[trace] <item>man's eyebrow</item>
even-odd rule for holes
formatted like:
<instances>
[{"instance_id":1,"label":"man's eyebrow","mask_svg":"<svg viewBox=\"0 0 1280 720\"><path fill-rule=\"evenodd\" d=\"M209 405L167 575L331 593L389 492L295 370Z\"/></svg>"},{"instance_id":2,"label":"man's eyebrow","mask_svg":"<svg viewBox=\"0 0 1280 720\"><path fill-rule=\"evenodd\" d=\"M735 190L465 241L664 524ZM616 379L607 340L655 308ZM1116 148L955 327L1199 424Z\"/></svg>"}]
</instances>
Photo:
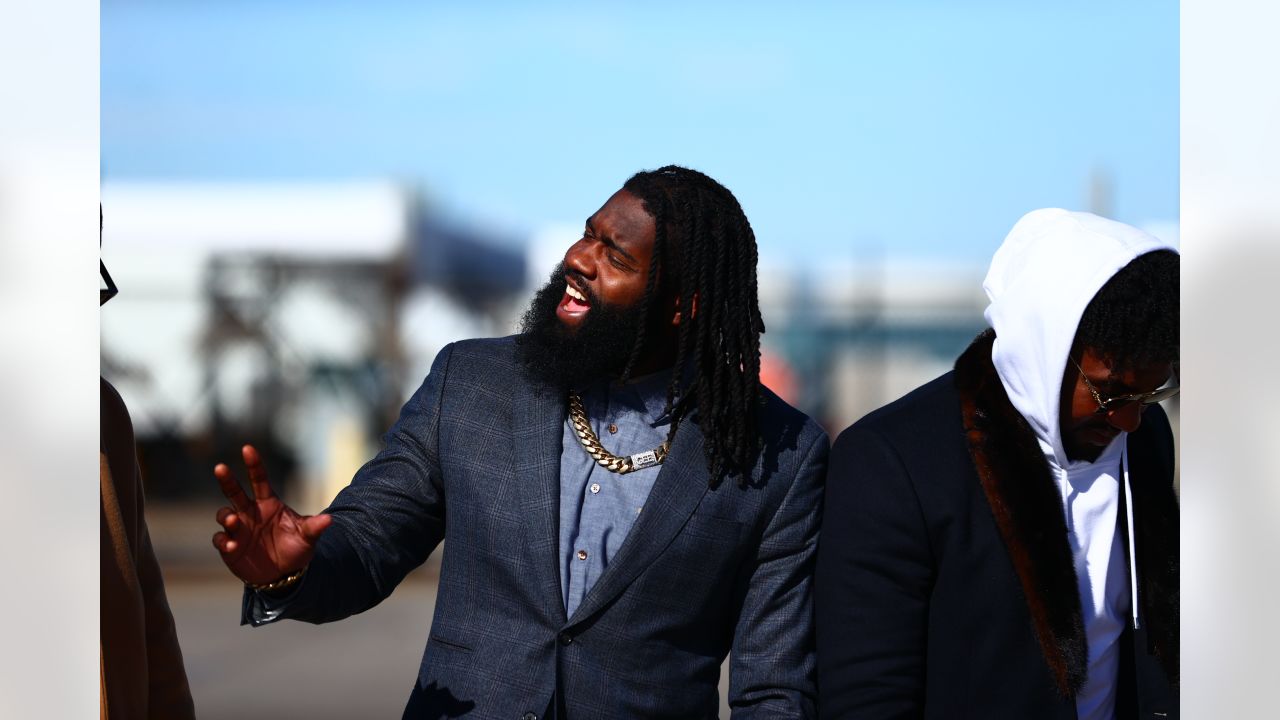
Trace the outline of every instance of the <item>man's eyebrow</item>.
<instances>
[{"instance_id":1,"label":"man's eyebrow","mask_svg":"<svg viewBox=\"0 0 1280 720\"><path fill-rule=\"evenodd\" d=\"M1122 379L1110 374L1107 378L1101 381L1094 381L1094 384L1101 389L1106 389L1110 395L1123 395L1142 394L1137 388L1129 384Z\"/></svg>"},{"instance_id":2,"label":"man's eyebrow","mask_svg":"<svg viewBox=\"0 0 1280 720\"><path fill-rule=\"evenodd\" d=\"M586 219L586 228L590 231L602 242L607 246L618 253L631 262L638 264L638 260L624 249L611 237L605 234L597 232L591 218Z\"/></svg>"}]
</instances>

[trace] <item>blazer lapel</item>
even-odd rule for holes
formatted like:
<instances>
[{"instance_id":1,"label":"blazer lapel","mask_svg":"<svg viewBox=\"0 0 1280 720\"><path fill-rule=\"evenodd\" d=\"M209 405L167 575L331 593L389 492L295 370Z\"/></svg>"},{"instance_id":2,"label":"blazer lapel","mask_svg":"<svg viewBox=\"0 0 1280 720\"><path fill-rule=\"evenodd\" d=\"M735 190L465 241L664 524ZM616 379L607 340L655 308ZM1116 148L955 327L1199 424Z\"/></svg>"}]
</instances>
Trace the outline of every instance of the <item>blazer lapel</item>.
<instances>
[{"instance_id":1,"label":"blazer lapel","mask_svg":"<svg viewBox=\"0 0 1280 720\"><path fill-rule=\"evenodd\" d=\"M691 418L686 418L678 430L669 455L663 464L638 520L633 525L617 554L589 591L569 621L569 627L582 622L613 600L645 569L662 553L679 532L709 487L702 434Z\"/></svg>"},{"instance_id":2,"label":"blazer lapel","mask_svg":"<svg viewBox=\"0 0 1280 720\"><path fill-rule=\"evenodd\" d=\"M566 407L565 399L548 387L527 382L518 382L513 402L512 459L518 474L526 478L520 485L522 504L527 513L527 543L523 550L530 558L535 574L531 579L540 588L543 598L542 607L548 609L555 625L562 625L566 617L561 589L558 527L560 458Z\"/></svg>"}]
</instances>

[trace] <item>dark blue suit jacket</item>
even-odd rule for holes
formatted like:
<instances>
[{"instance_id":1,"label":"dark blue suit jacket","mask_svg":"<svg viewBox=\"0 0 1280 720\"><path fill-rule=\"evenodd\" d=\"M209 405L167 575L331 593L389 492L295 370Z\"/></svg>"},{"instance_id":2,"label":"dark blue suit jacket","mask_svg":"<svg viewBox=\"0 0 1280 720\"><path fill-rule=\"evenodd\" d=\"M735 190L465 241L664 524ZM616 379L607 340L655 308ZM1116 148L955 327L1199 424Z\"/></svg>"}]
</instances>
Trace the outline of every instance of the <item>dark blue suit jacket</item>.
<instances>
[{"instance_id":1,"label":"dark blue suit jacket","mask_svg":"<svg viewBox=\"0 0 1280 720\"><path fill-rule=\"evenodd\" d=\"M335 523L323 536L307 575L280 615L317 623L340 619L376 605L444 539L445 545L436 612L405 718L541 718L555 694L570 719L715 717L719 669L727 652L732 651L730 698L735 717L786 718L814 715L815 667L812 616L812 574L828 440L818 425L767 391L761 415L764 449L749 488L731 479L710 490L696 412L682 425L642 512L618 553L571 618L566 616L561 591L558 549L559 472L565 399L528 381L515 355L513 338L459 342L441 350L425 383L407 403L379 453L329 507Z\"/></svg>"}]
</instances>

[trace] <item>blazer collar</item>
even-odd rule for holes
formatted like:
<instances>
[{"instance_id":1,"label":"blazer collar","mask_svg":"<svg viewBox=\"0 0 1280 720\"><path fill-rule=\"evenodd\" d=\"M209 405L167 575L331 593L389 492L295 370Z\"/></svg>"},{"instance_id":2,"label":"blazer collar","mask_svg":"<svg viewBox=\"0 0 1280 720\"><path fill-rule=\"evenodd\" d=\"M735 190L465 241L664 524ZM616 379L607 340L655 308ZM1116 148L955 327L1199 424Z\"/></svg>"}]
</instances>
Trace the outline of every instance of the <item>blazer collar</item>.
<instances>
[{"instance_id":1,"label":"blazer collar","mask_svg":"<svg viewBox=\"0 0 1280 720\"><path fill-rule=\"evenodd\" d=\"M548 386L531 382L523 375L516 384L514 395L512 440L517 471L526 475L526 481L520 484L522 505L527 511L525 554L529 554L533 571L529 581L536 583L542 599L540 605L548 615L549 624L560 627L565 622L565 610L561 591L558 522L560 482L559 477L563 425L567 412L567 400L563 394Z\"/></svg>"}]
</instances>

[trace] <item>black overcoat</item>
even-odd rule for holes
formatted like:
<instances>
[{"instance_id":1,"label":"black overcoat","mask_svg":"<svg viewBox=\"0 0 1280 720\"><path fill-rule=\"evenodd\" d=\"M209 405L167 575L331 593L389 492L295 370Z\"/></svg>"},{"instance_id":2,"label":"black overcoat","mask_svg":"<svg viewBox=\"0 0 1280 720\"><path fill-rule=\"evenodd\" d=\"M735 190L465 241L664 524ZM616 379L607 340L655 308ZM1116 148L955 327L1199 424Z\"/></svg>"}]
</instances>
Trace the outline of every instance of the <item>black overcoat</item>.
<instances>
[{"instance_id":1,"label":"black overcoat","mask_svg":"<svg viewBox=\"0 0 1280 720\"><path fill-rule=\"evenodd\" d=\"M1030 427L1010 403L990 361L992 334L987 330L958 360L956 369L863 418L839 436L831 451L815 589L820 713L822 718L1076 718L1074 697L1086 678L1087 654L1078 592L1060 496ZM1163 410L1147 407L1140 429L1128 436L1139 590L1139 628L1127 627L1123 638L1117 717L1177 718L1178 608L1178 506L1173 487L1174 461L1172 432Z\"/></svg>"}]
</instances>

